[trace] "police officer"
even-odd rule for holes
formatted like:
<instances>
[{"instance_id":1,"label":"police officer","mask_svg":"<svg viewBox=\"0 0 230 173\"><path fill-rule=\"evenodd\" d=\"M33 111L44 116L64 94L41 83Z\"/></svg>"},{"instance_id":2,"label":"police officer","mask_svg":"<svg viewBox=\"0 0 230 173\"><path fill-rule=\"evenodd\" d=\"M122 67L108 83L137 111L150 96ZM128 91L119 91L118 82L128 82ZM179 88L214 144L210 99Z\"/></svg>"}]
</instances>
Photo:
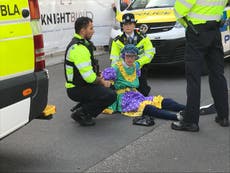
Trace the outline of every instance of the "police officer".
<instances>
[{"instance_id":1,"label":"police officer","mask_svg":"<svg viewBox=\"0 0 230 173\"><path fill-rule=\"evenodd\" d=\"M95 124L92 118L97 116L99 114L116 100L116 93L110 89L110 82L105 80L99 76L96 61L93 55L93 44L89 41L93 35L94 31L92 19L85 17L81 17L76 20L75 25L75 34L72 40L67 47L65 55L65 59L64 64L66 81L65 86L67 89L67 93L70 99L80 103L80 106L78 108L71 116L75 121L79 122L80 125L85 126L91 126Z\"/></svg>"},{"instance_id":2,"label":"police officer","mask_svg":"<svg viewBox=\"0 0 230 173\"><path fill-rule=\"evenodd\" d=\"M211 92L217 112L215 120L219 125L224 127L229 126L228 94L226 80L224 74L224 56L221 38L221 34L219 30L220 21L224 8L227 3L227 0L188 0L176 0L175 5L175 13L180 23L187 27L186 30L186 36L185 65L187 84L187 103L183 121L172 123L171 128L175 130L191 131L195 132L199 131L199 114L200 100L201 72L203 61L206 61L209 71L209 83Z\"/></svg>"},{"instance_id":3,"label":"police officer","mask_svg":"<svg viewBox=\"0 0 230 173\"><path fill-rule=\"evenodd\" d=\"M148 95L151 89L150 86L148 86L146 78L147 78L147 68L146 64L150 63L155 53L155 50L149 38L146 36L135 30L136 22L136 21L133 14L131 13L127 13L122 16L122 24L123 34L119 35L113 40L112 44L110 57L111 63L112 66L114 64L121 59L119 59L120 57L121 51L127 43L128 44L134 44L139 50L139 60L135 60L140 64L141 68L141 76L139 77L140 85L138 89L144 96Z\"/></svg>"}]
</instances>

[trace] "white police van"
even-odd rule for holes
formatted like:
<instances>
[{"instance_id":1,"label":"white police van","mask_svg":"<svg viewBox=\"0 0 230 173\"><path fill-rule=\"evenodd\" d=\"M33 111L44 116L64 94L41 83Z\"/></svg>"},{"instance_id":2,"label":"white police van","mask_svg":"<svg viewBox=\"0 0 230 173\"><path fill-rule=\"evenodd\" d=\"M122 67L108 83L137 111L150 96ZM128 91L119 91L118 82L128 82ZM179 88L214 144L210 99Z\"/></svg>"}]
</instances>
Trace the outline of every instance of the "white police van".
<instances>
[{"instance_id":1,"label":"white police van","mask_svg":"<svg viewBox=\"0 0 230 173\"><path fill-rule=\"evenodd\" d=\"M144 31L151 40L153 44L156 49L156 53L150 65L180 64L184 62L185 38L185 31L184 27L179 24L176 20L173 9L174 4L176 0L164 0L160 1L152 0L133 0L131 4L123 11L121 3L122 3L122 0L116 0L117 11L116 16L116 21L112 28L111 33L110 45L112 39L116 37L117 35L122 33L120 26L123 14L128 13L133 13L138 21L136 25L138 30ZM223 17L224 25L220 28L222 36L222 40L225 56L225 58L230 57L230 6L229 3L224 12Z\"/></svg>"}]
</instances>

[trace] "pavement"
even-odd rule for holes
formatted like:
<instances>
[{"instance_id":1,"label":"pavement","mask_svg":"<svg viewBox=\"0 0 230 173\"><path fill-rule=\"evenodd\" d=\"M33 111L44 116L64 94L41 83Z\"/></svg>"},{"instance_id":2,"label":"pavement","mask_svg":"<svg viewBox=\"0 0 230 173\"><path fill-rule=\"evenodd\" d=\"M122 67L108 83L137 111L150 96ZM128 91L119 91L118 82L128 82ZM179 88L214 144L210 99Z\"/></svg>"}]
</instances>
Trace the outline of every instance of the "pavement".
<instances>
[{"instance_id":1,"label":"pavement","mask_svg":"<svg viewBox=\"0 0 230 173\"><path fill-rule=\"evenodd\" d=\"M211 172L220 173L230 173L230 127L223 128L214 122L216 114L204 115L200 117L200 132L189 132L175 131L170 129L171 121L159 119L155 119L155 125L150 127L138 126L133 126L130 118L116 114L112 115L100 115L96 120L96 126L90 127L84 127L80 126L70 118L70 110L75 103L70 100L66 95L64 87L64 82L63 63L64 55L60 53L59 56L50 57L47 63L50 77L49 86L49 103L56 105L57 112L51 121L35 120L26 126L1 141L0 150L0 172L35 172L39 173L54 172L66 173L81 172L148 172L161 173L165 172L172 173L196 172L203 173ZM147 80L152 87L151 94L158 93L176 100L181 103L185 102L186 81L183 75L171 74L170 71L163 73L161 68L152 72L152 76ZM208 87L208 76L202 76L201 99L201 105L212 103L212 101ZM108 53L101 52L97 58L100 59L102 69L109 64ZM225 64L226 78L230 87L230 64L229 62ZM177 70L173 68L173 72Z\"/></svg>"},{"instance_id":2,"label":"pavement","mask_svg":"<svg viewBox=\"0 0 230 173\"><path fill-rule=\"evenodd\" d=\"M171 121L157 120L153 128L140 137L126 145L122 148L109 156L99 161L91 167L82 172L216 172L221 173L223 172L230 173L230 128L228 127L223 128L214 122L215 114L201 116L199 124L200 128L199 132L185 132L170 130ZM226 72L226 76L229 85L230 73L230 64L228 63L225 68ZM104 53L103 50L96 55L100 55ZM142 128L148 128L147 126Z\"/></svg>"},{"instance_id":3,"label":"pavement","mask_svg":"<svg viewBox=\"0 0 230 173\"><path fill-rule=\"evenodd\" d=\"M211 114L209 115L200 116L200 130L198 133L175 131L170 128L171 123L169 120L159 124L156 122L155 128L150 131L136 140L130 143L108 157L100 161L95 165L84 171L85 172L222 172L230 172L230 127L225 128L221 127L213 121L216 115L217 114ZM228 63L226 75L229 84L230 68ZM95 55L100 55L106 52L102 51L98 51ZM49 61L50 65L54 62Z\"/></svg>"},{"instance_id":4,"label":"pavement","mask_svg":"<svg viewBox=\"0 0 230 173\"><path fill-rule=\"evenodd\" d=\"M196 133L189 132L173 131L170 127L171 122L166 122L160 126L157 125L152 131L126 146L119 151L87 170L86 172L216 172L220 173L225 172L230 172L230 128L224 128L217 125L213 120L215 115L202 116L200 119L200 132Z\"/></svg>"}]
</instances>

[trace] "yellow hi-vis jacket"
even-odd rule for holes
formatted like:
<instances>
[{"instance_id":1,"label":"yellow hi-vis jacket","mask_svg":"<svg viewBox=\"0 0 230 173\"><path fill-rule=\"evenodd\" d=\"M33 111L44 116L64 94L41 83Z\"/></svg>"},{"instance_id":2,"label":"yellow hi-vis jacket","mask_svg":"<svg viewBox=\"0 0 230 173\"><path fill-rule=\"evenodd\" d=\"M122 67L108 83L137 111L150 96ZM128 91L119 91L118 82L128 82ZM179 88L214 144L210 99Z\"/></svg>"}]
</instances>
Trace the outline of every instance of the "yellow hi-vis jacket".
<instances>
[{"instance_id":1,"label":"yellow hi-vis jacket","mask_svg":"<svg viewBox=\"0 0 230 173\"><path fill-rule=\"evenodd\" d=\"M198 24L203 24L207 22L208 21L215 21L219 22L223 13L223 12L228 0L176 0L174 7L174 11L176 16L178 20L182 25L186 27L188 25L183 21L182 17L185 17L195 25Z\"/></svg>"},{"instance_id":2,"label":"yellow hi-vis jacket","mask_svg":"<svg viewBox=\"0 0 230 173\"><path fill-rule=\"evenodd\" d=\"M89 84L91 84L96 80L97 76L95 70L93 66L93 59L94 61L92 49L91 51L90 49L91 45L90 46L91 43L84 39L79 35L75 33L73 40L72 40L67 48L65 56L65 60L64 64L66 81L65 86L67 88L71 88L79 86L83 86ZM72 41L76 39L78 43L77 44Z\"/></svg>"},{"instance_id":3,"label":"yellow hi-vis jacket","mask_svg":"<svg viewBox=\"0 0 230 173\"><path fill-rule=\"evenodd\" d=\"M141 67L146 64L150 63L153 58L155 53L155 49L152 44L149 38L145 36L144 36L139 33L135 31L134 34L134 43L139 50L139 56L138 60L135 60L140 64L140 68ZM120 60L121 55L121 51L124 47L127 43L128 44L126 35L123 33L115 38L112 43L111 51L110 55L111 65L113 65L118 61Z\"/></svg>"}]
</instances>

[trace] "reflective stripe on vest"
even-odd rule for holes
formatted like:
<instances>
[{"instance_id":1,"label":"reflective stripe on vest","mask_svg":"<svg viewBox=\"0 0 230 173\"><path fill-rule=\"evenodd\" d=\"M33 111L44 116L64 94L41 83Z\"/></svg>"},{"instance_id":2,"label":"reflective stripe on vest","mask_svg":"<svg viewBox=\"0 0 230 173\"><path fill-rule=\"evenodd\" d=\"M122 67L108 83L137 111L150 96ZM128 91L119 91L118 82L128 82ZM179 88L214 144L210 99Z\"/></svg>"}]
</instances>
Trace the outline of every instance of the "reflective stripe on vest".
<instances>
[{"instance_id":1,"label":"reflective stripe on vest","mask_svg":"<svg viewBox=\"0 0 230 173\"><path fill-rule=\"evenodd\" d=\"M182 18L183 16L187 16L188 20L192 21L193 24L197 24L204 23L207 21L218 21L220 20L225 6L227 2L227 0L197 0L194 4L194 1L190 0L177 0L175 4L175 14L177 18Z\"/></svg>"}]
</instances>

